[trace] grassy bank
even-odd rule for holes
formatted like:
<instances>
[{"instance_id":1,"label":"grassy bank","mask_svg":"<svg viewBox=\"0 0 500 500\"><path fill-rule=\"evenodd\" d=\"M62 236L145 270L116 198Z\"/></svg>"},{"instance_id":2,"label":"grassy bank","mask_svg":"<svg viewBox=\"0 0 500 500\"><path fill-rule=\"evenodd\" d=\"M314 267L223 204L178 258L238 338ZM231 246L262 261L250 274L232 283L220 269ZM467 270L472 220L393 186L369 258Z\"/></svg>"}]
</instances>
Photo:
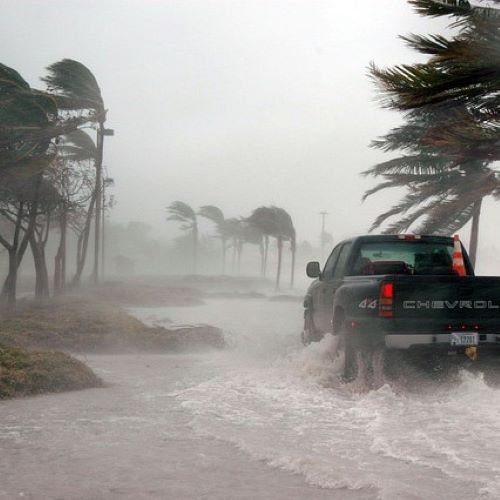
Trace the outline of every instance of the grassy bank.
<instances>
[{"instance_id":1,"label":"grassy bank","mask_svg":"<svg viewBox=\"0 0 500 500\"><path fill-rule=\"evenodd\" d=\"M26 349L54 349L74 352L113 353L137 351L170 351L196 346L222 347L224 343L222 332L217 328L206 326L179 328L170 330L162 327L149 327L130 315L120 307L113 304L98 302L80 298L66 298L43 303L29 302L23 303L13 312L4 312L0 320L0 344L19 347Z\"/></svg>"},{"instance_id":2,"label":"grassy bank","mask_svg":"<svg viewBox=\"0 0 500 500\"><path fill-rule=\"evenodd\" d=\"M68 391L102 386L102 382L86 365L66 354L59 352L30 352L17 348L0 345L0 399L39 394L43 393Z\"/></svg>"},{"instance_id":3,"label":"grassy bank","mask_svg":"<svg viewBox=\"0 0 500 500\"><path fill-rule=\"evenodd\" d=\"M2 310L0 317L0 399L27 395L95 387L102 385L97 376L81 362L72 357L67 353L173 352L206 347L219 348L225 346L222 331L214 327L201 325L169 329L161 327L149 327L130 315L115 303L80 297L68 297L45 302L20 301L15 311Z\"/></svg>"}]
</instances>

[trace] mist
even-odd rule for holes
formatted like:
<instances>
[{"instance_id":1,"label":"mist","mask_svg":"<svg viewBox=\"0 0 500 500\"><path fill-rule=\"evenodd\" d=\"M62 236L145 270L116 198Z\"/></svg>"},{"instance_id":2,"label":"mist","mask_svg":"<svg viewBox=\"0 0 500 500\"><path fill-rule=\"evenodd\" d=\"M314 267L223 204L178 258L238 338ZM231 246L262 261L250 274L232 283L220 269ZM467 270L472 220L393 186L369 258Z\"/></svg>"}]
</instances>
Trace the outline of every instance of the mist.
<instances>
[{"instance_id":1,"label":"mist","mask_svg":"<svg viewBox=\"0 0 500 500\"><path fill-rule=\"evenodd\" d=\"M496 113L473 109L475 95L462 94L464 105L455 116L448 101L439 109L445 120L433 123L408 92L396 93L380 74L387 68L403 73L413 64L428 64L429 57L447 49L443 39L432 39L425 49L400 38L412 34L455 38L460 30L448 17L419 15L407 0L39 0L0 1L0 499L384 499L498 497L500 241L497 235ZM458 208L427 236L413 235L417 221L389 235L390 219L373 224L408 195L425 193L426 181L396 178L445 173L439 181L447 190L431 191L444 207L456 201ZM406 126L425 123L425 134L401 144L376 146L372 142ZM374 175L369 169L418 150L420 164ZM363 235L384 233L388 246L362 255ZM414 209L436 200L430 196L391 214L398 223ZM473 46L478 62L496 64L496 51ZM480 233L474 272L464 251ZM408 256L390 244L427 244ZM417 311L405 309L406 296L430 305ZM471 8L468 2L437 2L436 8ZM428 91L433 86L412 66L414 80ZM444 254L443 264L421 265ZM406 348L394 347L388 340L407 342ZM380 182L389 184L363 199Z\"/></svg>"}]
</instances>

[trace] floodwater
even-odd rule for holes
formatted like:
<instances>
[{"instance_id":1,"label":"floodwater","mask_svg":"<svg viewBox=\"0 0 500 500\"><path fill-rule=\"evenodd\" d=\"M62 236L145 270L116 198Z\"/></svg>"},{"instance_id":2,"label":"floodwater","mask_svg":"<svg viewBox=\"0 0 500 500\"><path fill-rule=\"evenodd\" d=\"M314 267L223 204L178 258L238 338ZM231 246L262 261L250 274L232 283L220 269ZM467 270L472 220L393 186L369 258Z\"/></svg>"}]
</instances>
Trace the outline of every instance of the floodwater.
<instances>
[{"instance_id":1,"label":"floodwater","mask_svg":"<svg viewBox=\"0 0 500 500\"><path fill-rule=\"evenodd\" d=\"M488 386L480 374L463 373L454 381L424 385L418 390L385 384L377 390L365 391L340 384L332 337L304 349L299 343L302 310L300 302L270 302L263 299L235 300L211 300L204 306L189 308L133 309L134 314L150 322L207 323L224 328L229 344L228 349L187 354L157 355L88 356L86 360L108 384L107 388L9 401L0 403L0 498L83 499L115 498L300 499L335 499L500 498L500 389Z\"/></svg>"}]
</instances>

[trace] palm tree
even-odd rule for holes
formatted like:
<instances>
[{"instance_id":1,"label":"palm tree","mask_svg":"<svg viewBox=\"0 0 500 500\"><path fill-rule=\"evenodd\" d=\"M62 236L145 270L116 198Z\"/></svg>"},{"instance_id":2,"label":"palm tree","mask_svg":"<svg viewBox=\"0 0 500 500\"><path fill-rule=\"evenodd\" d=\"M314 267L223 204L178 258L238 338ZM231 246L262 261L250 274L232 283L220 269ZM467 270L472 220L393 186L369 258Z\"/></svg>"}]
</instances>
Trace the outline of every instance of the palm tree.
<instances>
[{"instance_id":1,"label":"palm tree","mask_svg":"<svg viewBox=\"0 0 500 500\"><path fill-rule=\"evenodd\" d=\"M175 201L166 208L168 216L166 221L177 221L182 223L181 230L191 232L192 242L192 268L194 274L197 270L198 236L198 229L197 214L190 206L183 202L179 201Z\"/></svg>"},{"instance_id":2,"label":"palm tree","mask_svg":"<svg viewBox=\"0 0 500 500\"><path fill-rule=\"evenodd\" d=\"M257 228L263 236L264 240L264 249L262 259L261 273L264 278L266 276L269 244L269 237L273 237L278 231L275 218L275 215L272 209L268 207L261 206L253 211L251 215L245 220L249 223Z\"/></svg>"},{"instance_id":3,"label":"palm tree","mask_svg":"<svg viewBox=\"0 0 500 500\"><path fill-rule=\"evenodd\" d=\"M281 273L283 241L291 241L292 257L292 271L291 282L293 287L296 241L295 230L290 216L284 209L274 206L269 207L260 207L254 210L250 216L245 220L250 224L256 226L264 236L265 241L265 245L263 265L264 275L267 261L268 247L268 238L272 237L276 238L278 251L278 259L276 279L276 289L279 289Z\"/></svg>"},{"instance_id":4,"label":"palm tree","mask_svg":"<svg viewBox=\"0 0 500 500\"><path fill-rule=\"evenodd\" d=\"M217 231L217 237L221 240L222 248L222 274L225 274L226 256L226 248L228 236L228 232L229 228L227 222L221 209L215 206L211 205L205 205L200 208L198 215L208 219L214 223L216 227Z\"/></svg>"},{"instance_id":5,"label":"palm tree","mask_svg":"<svg viewBox=\"0 0 500 500\"><path fill-rule=\"evenodd\" d=\"M43 80L47 83L49 90L58 96L57 104L60 108L72 111L79 110L90 110L91 114L90 118L98 124L97 135L97 148L95 160L96 175L95 180L95 211L94 266L92 275L94 282L98 282L99 266L100 231L102 202L102 171L104 135L111 135L111 131L105 130L106 111L100 88L94 75L86 66L79 62L71 59L64 59L51 65L47 69L49 73Z\"/></svg>"},{"instance_id":6,"label":"palm tree","mask_svg":"<svg viewBox=\"0 0 500 500\"><path fill-rule=\"evenodd\" d=\"M296 246L296 235L294 226L290 215L283 209L278 207L272 206L272 209L275 215L278 231L276 235L278 243L278 269L276 283L276 288L279 288L281 264L282 245L284 241L290 241L292 255L291 272L291 287L293 287L294 281L295 260Z\"/></svg>"},{"instance_id":7,"label":"palm tree","mask_svg":"<svg viewBox=\"0 0 500 500\"><path fill-rule=\"evenodd\" d=\"M498 196L497 172L487 167L491 162L500 159L498 110L500 105L500 73L499 68L500 54L494 49L500 41L500 10L474 7L465 1L409 0L420 14L431 16L453 15L460 20L454 25L459 28L458 34L448 38L438 35L425 37L414 35L402 37L410 47L431 57L425 64L403 65L381 70L372 64L371 73L379 87L379 95L384 106L408 112L405 125L393 130L380 141L375 141L374 146L386 151L403 150L404 155L380 164L364 173L383 177L384 181L366 193L365 197L388 187L409 186L410 192L397 204L379 217L371 228L377 227L391 216L405 215L387 228L386 232L406 231L415 221L420 221L419 231L443 233L456 231L472 218L470 250L472 260L476 258L479 220L482 200L487 195Z\"/></svg>"}]
</instances>

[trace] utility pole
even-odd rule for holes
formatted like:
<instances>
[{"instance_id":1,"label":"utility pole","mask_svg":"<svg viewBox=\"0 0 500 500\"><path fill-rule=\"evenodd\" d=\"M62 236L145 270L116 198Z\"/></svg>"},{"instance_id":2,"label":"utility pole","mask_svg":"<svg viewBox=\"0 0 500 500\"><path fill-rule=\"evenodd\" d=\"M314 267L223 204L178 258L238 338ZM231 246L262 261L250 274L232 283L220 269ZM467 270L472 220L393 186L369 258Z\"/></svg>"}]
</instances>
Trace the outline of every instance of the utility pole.
<instances>
[{"instance_id":1,"label":"utility pole","mask_svg":"<svg viewBox=\"0 0 500 500\"><path fill-rule=\"evenodd\" d=\"M105 266L105 261L104 263L105 255L105 219L106 205L105 190L107 179L103 177L102 182L102 206L101 229L101 278L104 278Z\"/></svg>"},{"instance_id":2,"label":"utility pole","mask_svg":"<svg viewBox=\"0 0 500 500\"><path fill-rule=\"evenodd\" d=\"M324 257L325 237L325 221L326 217L329 213L325 211L322 211L318 213L320 214L322 218L322 227L320 239L321 249L321 258L323 261Z\"/></svg>"}]
</instances>

